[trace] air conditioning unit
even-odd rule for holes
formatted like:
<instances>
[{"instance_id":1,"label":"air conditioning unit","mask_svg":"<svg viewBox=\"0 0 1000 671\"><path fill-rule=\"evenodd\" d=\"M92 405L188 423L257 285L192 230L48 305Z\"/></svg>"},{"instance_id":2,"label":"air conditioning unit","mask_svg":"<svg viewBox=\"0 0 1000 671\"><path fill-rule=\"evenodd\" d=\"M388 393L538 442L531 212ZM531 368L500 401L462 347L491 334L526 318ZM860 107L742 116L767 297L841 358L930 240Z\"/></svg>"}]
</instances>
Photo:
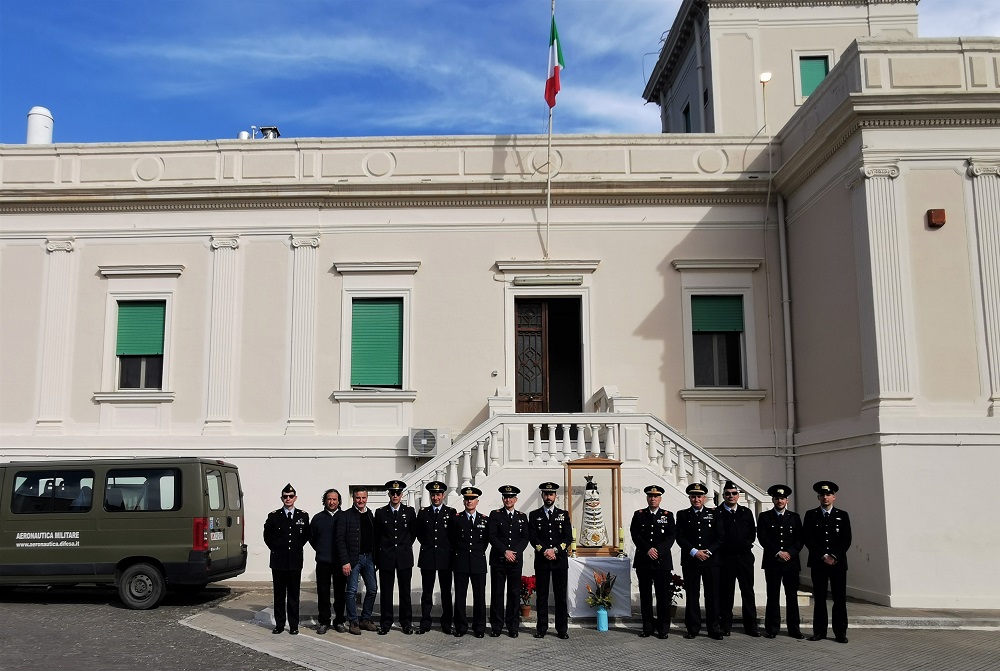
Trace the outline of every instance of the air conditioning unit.
<instances>
[{"instance_id":1,"label":"air conditioning unit","mask_svg":"<svg viewBox=\"0 0 1000 671\"><path fill-rule=\"evenodd\" d=\"M443 429L432 429L410 428L408 455L412 457L427 458L436 456L439 452L448 448L451 444L450 432Z\"/></svg>"}]
</instances>

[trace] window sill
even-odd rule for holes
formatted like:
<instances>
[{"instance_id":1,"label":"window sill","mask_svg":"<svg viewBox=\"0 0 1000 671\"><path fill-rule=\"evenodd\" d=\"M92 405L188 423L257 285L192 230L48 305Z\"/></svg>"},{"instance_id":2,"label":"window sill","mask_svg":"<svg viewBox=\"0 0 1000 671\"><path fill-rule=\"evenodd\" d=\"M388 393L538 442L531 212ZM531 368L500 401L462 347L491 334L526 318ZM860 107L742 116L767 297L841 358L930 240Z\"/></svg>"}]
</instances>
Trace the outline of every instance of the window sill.
<instances>
[{"instance_id":1,"label":"window sill","mask_svg":"<svg viewBox=\"0 0 1000 671\"><path fill-rule=\"evenodd\" d=\"M392 389L366 389L362 390L347 390L333 391L332 396L333 400L338 401L359 402L383 401L392 402L415 402L417 393L414 391L408 391Z\"/></svg>"},{"instance_id":2,"label":"window sill","mask_svg":"<svg viewBox=\"0 0 1000 671\"><path fill-rule=\"evenodd\" d=\"M172 403L175 397L175 393L173 392L158 390L122 390L110 392L96 392L93 397L96 402L101 403Z\"/></svg>"},{"instance_id":3,"label":"window sill","mask_svg":"<svg viewBox=\"0 0 1000 671\"><path fill-rule=\"evenodd\" d=\"M766 390L758 390L727 388L698 388L696 389L684 389L680 390L680 395L683 400L690 401L717 401L726 400L730 401L734 400L741 401L758 401L763 400L766 396Z\"/></svg>"}]
</instances>

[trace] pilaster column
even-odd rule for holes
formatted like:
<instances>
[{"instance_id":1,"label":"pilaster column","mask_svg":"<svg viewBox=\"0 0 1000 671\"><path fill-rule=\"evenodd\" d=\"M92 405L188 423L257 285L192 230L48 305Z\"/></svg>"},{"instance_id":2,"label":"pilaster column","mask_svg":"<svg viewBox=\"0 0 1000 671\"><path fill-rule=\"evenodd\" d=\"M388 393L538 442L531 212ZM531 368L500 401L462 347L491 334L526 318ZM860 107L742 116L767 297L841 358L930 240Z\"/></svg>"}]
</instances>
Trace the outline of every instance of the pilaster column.
<instances>
[{"instance_id":1,"label":"pilaster column","mask_svg":"<svg viewBox=\"0 0 1000 671\"><path fill-rule=\"evenodd\" d=\"M994 417L1000 416L1000 164L976 162L969 160L968 174L972 179L975 227L978 246L979 266L990 389L990 403L989 414Z\"/></svg>"},{"instance_id":2,"label":"pilaster column","mask_svg":"<svg viewBox=\"0 0 1000 671\"><path fill-rule=\"evenodd\" d=\"M44 314L42 328L41 375L38 411L34 434L64 434L63 424L68 385L71 378L68 368L70 337L74 330L72 321L74 293L71 288L73 272L71 253L74 249L74 241L70 239L48 239L45 244L46 256L46 280Z\"/></svg>"},{"instance_id":3,"label":"pilaster column","mask_svg":"<svg viewBox=\"0 0 1000 671\"><path fill-rule=\"evenodd\" d=\"M236 348L237 328L238 279L238 262L237 251L240 239L233 237L212 237L211 244L213 263L209 361L206 418L202 434L232 434L232 403L233 375Z\"/></svg>"},{"instance_id":4,"label":"pilaster column","mask_svg":"<svg viewBox=\"0 0 1000 671\"><path fill-rule=\"evenodd\" d=\"M292 236L291 245L293 257L292 307L289 407L289 412L285 434L315 434L314 416L314 365L315 345L317 249L321 240L318 236Z\"/></svg>"},{"instance_id":5,"label":"pilaster column","mask_svg":"<svg viewBox=\"0 0 1000 671\"><path fill-rule=\"evenodd\" d=\"M912 404L913 394L910 365L905 287L909 285L905 270L894 181L900 174L898 166L866 164L861 167L860 177L847 185L851 189L854 225L861 333L862 370L866 408L905 405Z\"/></svg>"}]
</instances>

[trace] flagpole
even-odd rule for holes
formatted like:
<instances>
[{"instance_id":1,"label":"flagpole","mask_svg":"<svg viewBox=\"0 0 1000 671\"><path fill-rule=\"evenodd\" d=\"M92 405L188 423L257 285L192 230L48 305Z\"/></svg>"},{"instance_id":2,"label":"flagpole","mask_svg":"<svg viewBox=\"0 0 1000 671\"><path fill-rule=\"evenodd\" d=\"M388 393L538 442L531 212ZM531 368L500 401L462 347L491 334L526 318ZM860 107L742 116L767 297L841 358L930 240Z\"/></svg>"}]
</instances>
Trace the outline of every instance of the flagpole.
<instances>
[{"instance_id":1,"label":"flagpole","mask_svg":"<svg viewBox=\"0 0 1000 671\"><path fill-rule=\"evenodd\" d=\"M547 156L546 208L545 246L543 259L547 260L549 257L549 238L550 224L551 202L551 180L553 167L552 158L552 137L553 115L553 107L549 106L548 115ZM555 4L556 0L551 0L551 14L552 20L554 20Z\"/></svg>"}]
</instances>

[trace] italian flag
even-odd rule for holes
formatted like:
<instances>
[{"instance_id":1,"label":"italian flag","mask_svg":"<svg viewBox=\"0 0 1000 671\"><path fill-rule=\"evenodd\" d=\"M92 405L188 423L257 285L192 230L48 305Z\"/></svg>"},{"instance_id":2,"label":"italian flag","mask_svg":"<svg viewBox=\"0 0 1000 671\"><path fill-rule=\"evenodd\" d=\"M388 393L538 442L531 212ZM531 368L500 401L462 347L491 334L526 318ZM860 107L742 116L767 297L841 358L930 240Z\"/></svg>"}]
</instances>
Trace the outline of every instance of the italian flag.
<instances>
[{"instance_id":1,"label":"italian flag","mask_svg":"<svg viewBox=\"0 0 1000 671\"><path fill-rule=\"evenodd\" d=\"M551 25L548 64L548 70L544 97L550 108L554 107L556 103L556 96L560 89L560 72L565 66L556 24L554 16L553 15Z\"/></svg>"}]
</instances>

